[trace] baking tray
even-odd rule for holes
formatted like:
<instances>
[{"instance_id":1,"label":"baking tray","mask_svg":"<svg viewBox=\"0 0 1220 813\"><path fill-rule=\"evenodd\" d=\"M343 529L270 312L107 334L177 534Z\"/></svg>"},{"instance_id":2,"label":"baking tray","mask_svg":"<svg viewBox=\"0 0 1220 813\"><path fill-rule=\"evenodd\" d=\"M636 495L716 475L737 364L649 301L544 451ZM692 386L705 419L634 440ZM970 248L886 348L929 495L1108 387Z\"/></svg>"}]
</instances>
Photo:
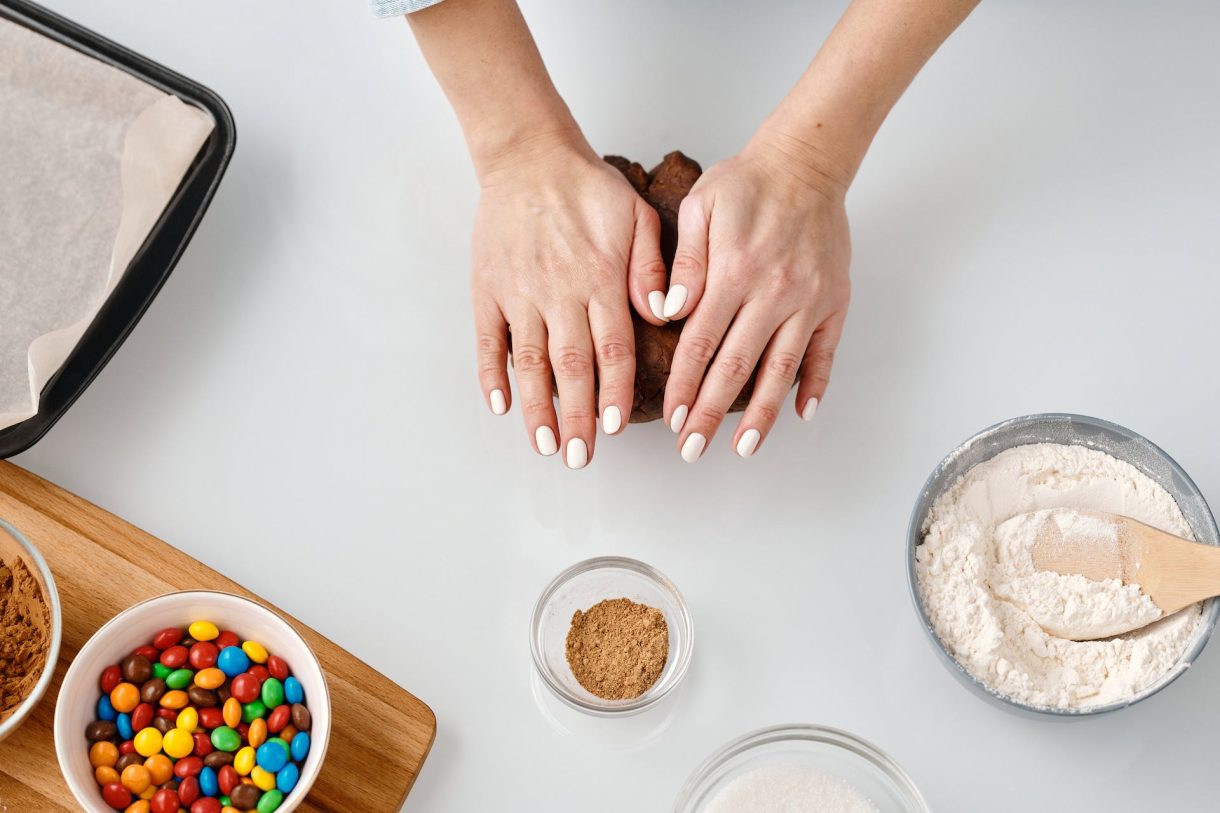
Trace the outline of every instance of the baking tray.
<instances>
[{"instance_id":1,"label":"baking tray","mask_svg":"<svg viewBox=\"0 0 1220 813\"><path fill-rule=\"evenodd\" d=\"M224 101L210 89L35 4L21 0L0 0L0 16L117 68L210 113L216 125L171 200L130 265L63 366L43 387L37 414L0 432L0 458L6 458L30 448L53 426L94 379L126 339L169 276L201 220L230 161L237 140L232 115Z\"/></svg>"}]
</instances>

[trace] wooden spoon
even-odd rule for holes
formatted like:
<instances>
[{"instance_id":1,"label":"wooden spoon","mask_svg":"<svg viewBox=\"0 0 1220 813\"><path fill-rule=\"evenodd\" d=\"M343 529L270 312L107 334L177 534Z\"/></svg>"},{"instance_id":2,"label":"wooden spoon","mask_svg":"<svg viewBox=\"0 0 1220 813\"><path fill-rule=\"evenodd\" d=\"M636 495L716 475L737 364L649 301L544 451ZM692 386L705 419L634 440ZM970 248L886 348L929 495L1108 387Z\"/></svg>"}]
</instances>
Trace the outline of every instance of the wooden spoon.
<instances>
[{"instance_id":1,"label":"wooden spoon","mask_svg":"<svg viewBox=\"0 0 1220 813\"><path fill-rule=\"evenodd\" d=\"M1220 594L1220 547L1189 541L1127 517L1101 512L1055 509L1054 514L1074 514L1078 517L1065 517L1069 532L1062 533L1059 522L1048 520L1041 523L1031 554L1036 568L1068 575L1079 574L1094 580L1120 579L1124 584L1136 584L1167 616L1193 604ZM1088 527L1087 518L1111 525L1117 530L1115 534L1072 534L1071 527ZM1145 625L1141 624L1110 634L1117 635ZM1070 522L1079 518L1086 518L1085 522Z\"/></svg>"}]
</instances>

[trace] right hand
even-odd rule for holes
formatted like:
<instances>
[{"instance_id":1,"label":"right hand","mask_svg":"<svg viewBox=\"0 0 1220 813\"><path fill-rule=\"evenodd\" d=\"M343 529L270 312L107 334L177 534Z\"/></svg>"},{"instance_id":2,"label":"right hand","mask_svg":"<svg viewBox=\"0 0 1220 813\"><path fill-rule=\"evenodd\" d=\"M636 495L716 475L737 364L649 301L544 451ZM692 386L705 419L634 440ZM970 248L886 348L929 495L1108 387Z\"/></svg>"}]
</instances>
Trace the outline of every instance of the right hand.
<instances>
[{"instance_id":1,"label":"right hand","mask_svg":"<svg viewBox=\"0 0 1220 813\"><path fill-rule=\"evenodd\" d=\"M500 415L512 405L506 367L510 347L525 427L536 452L549 456L562 448L568 468L582 468L593 456L598 414L608 435L617 433L630 420L635 370L634 334L628 303L628 267L632 268L630 300L642 317L657 325L665 323L649 309L649 293L665 289L666 273L659 246L659 221L656 213L617 171L598 158L586 144L564 139L531 145L526 151L506 156L482 176L482 192L474 227L472 251L472 294L478 342L479 380L489 409ZM559 408L557 417L552 386L557 385Z\"/></svg>"}]
</instances>

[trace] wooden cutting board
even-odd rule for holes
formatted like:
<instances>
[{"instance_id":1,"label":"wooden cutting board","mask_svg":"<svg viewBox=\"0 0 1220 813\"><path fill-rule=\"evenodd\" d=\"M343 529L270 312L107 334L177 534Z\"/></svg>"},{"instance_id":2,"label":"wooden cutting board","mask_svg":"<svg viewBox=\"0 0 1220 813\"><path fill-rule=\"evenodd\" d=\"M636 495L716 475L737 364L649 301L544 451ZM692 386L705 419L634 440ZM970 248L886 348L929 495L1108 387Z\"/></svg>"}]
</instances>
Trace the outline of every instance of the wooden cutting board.
<instances>
[{"instance_id":1,"label":"wooden cutting board","mask_svg":"<svg viewBox=\"0 0 1220 813\"><path fill-rule=\"evenodd\" d=\"M429 751L435 735L435 716L424 703L326 638L196 560L105 511L12 464L0 460L0 515L21 530L45 556L56 581L63 612L63 640L54 680L45 698L21 727L0 745L0 811L21 812L76 811L77 805L59 772L53 741L53 716L60 683L71 660L91 635L116 613L145 598L185 589L217 589L250 597L277 611L299 631L313 649L325 670L332 701L332 726L330 742L320 775L300 810L338 813L399 811Z\"/></svg>"}]
</instances>

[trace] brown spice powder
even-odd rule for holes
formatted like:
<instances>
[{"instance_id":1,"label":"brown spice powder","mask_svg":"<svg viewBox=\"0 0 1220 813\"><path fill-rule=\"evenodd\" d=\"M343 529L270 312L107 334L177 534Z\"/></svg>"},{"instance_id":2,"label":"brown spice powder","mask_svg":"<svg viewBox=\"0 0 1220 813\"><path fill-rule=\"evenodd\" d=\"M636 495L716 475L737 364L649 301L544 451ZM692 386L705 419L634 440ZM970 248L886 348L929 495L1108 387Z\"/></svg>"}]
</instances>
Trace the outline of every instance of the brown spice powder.
<instances>
[{"instance_id":1,"label":"brown spice powder","mask_svg":"<svg viewBox=\"0 0 1220 813\"><path fill-rule=\"evenodd\" d=\"M610 700L624 700L639 697L659 679L667 661L669 646L668 627L663 613L658 609L623 598L603 600L584 612L578 610L574 613L566 642L566 657L573 674L581 686L599 698Z\"/></svg>"},{"instance_id":2,"label":"brown spice powder","mask_svg":"<svg viewBox=\"0 0 1220 813\"><path fill-rule=\"evenodd\" d=\"M37 580L22 560L16 559L10 563L0 561L0 722L10 716L35 687L45 666L49 648L50 612Z\"/></svg>"}]
</instances>

